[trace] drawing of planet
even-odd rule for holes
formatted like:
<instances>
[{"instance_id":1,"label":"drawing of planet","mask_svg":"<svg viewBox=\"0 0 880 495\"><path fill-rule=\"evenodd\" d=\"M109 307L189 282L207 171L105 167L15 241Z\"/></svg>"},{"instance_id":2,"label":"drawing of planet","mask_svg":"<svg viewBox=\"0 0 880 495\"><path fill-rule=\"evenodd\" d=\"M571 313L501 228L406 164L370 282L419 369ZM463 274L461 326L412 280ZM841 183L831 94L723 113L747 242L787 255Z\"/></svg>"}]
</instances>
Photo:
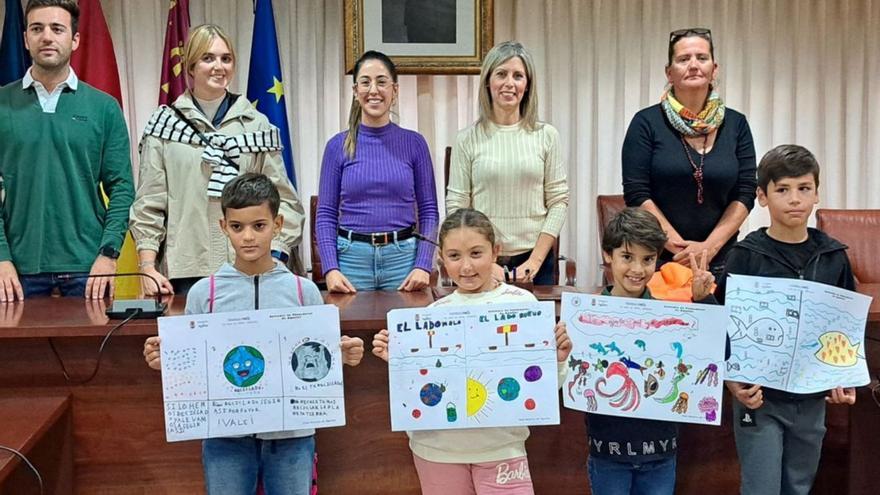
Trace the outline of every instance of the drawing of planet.
<instances>
[{"instance_id":1,"label":"drawing of planet","mask_svg":"<svg viewBox=\"0 0 880 495\"><path fill-rule=\"evenodd\" d=\"M501 399L507 401L513 401L518 397L520 390L520 384L513 378L507 377L500 380L498 386L498 394Z\"/></svg>"},{"instance_id":2,"label":"drawing of planet","mask_svg":"<svg viewBox=\"0 0 880 495\"><path fill-rule=\"evenodd\" d=\"M525 401L524 405L527 410L534 410L536 407L536 402L532 399L530 398Z\"/></svg>"},{"instance_id":3,"label":"drawing of planet","mask_svg":"<svg viewBox=\"0 0 880 495\"><path fill-rule=\"evenodd\" d=\"M329 351L323 344L313 341L305 342L294 349L291 359L291 367L296 377L306 382L315 382L322 379L329 373L331 365L331 355Z\"/></svg>"},{"instance_id":4,"label":"drawing of planet","mask_svg":"<svg viewBox=\"0 0 880 495\"><path fill-rule=\"evenodd\" d=\"M265 361L263 356L256 348L248 346L237 346L228 352L223 363L224 374L226 378L232 385L243 388L251 386L255 384L262 378L265 367Z\"/></svg>"},{"instance_id":5,"label":"drawing of planet","mask_svg":"<svg viewBox=\"0 0 880 495\"><path fill-rule=\"evenodd\" d=\"M542 376L542 370L540 366L534 365L528 367L524 372L524 379L528 382L534 382L539 380Z\"/></svg>"},{"instance_id":6,"label":"drawing of planet","mask_svg":"<svg viewBox=\"0 0 880 495\"><path fill-rule=\"evenodd\" d=\"M420 401L427 406L432 407L438 404L442 399L445 388L444 386L433 383L428 383L423 386L420 391Z\"/></svg>"}]
</instances>

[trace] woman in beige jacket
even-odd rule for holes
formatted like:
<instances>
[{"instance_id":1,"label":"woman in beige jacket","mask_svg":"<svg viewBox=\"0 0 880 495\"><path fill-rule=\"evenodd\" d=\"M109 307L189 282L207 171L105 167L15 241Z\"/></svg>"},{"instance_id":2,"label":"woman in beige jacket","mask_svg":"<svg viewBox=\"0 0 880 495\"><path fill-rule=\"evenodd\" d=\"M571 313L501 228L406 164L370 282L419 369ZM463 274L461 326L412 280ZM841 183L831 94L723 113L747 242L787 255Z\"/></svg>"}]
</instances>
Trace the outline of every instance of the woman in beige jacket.
<instances>
[{"instance_id":1,"label":"woman in beige jacket","mask_svg":"<svg viewBox=\"0 0 880 495\"><path fill-rule=\"evenodd\" d=\"M221 218L220 193L226 182L247 171L266 174L278 188L282 200L280 213L285 218L281 234L273 242L273 254L284 262L292 248L300 243L305 212L286 174L281 154L280 136L277 129L243 97L227 90L234 73L235 53L229 39L218 26L204 25L193 29L185 48L184 60L190 88L169 107L162 106L151 116L140 145L140 165L138 189L131 210L130 230L137 246L140 270L159 281L162 293L185 293L196 280L214 273L224 262L233 260L234 253L218 225ZM144 277L141 287L147 296L157 292L156 283Z\"/></svg>"}]
</instances>

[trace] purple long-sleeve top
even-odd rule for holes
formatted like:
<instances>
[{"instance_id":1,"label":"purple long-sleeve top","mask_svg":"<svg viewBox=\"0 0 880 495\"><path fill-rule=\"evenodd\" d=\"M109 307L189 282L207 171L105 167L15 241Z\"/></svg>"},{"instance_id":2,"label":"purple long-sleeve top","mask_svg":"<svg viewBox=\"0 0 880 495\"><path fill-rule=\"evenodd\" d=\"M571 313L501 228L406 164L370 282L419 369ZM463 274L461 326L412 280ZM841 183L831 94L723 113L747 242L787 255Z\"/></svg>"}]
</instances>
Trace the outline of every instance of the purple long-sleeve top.
<instances>
[{"instance_id":1,"label":"purple long-sleeve top","mask_svg":"<svg viewBox=\"0 0 880 495\"><path fill-rule=\"evenodd\" d=\"M344 141L349 131L340 132L328 141L324 152L320 177L318 206L316 216L316 233L318 248L324 273L338 268L336 240L338 227L364 234L395 231L415 225L418 217L417 231L433 240L438 224L438 210L432 162L426 141L419 133L401 128L393 123L377 128L360 125L354 158L349 158L344 151ZM434 245L419 239L414 267L430 272L433 264Z\"/></svg>"}]
</instances>

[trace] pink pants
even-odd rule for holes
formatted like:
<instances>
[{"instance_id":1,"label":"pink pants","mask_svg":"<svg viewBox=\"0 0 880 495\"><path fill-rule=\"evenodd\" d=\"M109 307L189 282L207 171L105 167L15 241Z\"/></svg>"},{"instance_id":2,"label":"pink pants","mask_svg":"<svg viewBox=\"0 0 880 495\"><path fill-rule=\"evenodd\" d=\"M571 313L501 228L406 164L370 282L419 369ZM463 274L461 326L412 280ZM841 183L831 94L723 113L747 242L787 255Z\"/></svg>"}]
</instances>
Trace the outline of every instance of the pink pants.
<instances>
[{"instance_id":1,"label":"pink pants","mask_svg":"<svg viewBox=\"0 0 880 495\"><path fill-rule=\"evenodd\" d=\"M527 459L525 456L499 461L471 464L443 463L432 462L413 455L415 466L418 474L423 495L494 495L498 494L511 495L534 495Z\"/></svg>"}]
</instances>

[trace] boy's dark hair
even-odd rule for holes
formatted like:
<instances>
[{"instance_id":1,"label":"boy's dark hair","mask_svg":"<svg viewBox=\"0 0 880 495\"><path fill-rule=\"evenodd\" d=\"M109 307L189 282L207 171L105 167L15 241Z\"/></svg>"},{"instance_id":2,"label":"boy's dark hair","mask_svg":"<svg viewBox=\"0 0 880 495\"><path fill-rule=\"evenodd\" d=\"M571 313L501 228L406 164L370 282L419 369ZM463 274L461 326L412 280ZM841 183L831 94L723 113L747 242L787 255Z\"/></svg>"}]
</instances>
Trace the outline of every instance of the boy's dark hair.
<instances>
[{"instance_id":1,"label":"boy's dark hair","mask_svg":"<svg viewBox=\"0 0 880 495\"><path fill-rule=\"evenodd\" d=\"M637 207L627 207L614 216L605 228L602 241L602 250L610 255L614 249L626 245L639 245L650 249L659 254L663 250L668 238L656 217L649 212Z\"/></svg>"},{"instance_id":2,"label":"boy's dark hair","mask_svg":"<svg viewBox=\"0 0 880 495\"><path fill-rule=\"evenodd\" d=\"M280 196L276 187L266 175L255 173L246 173L233 179L224 186L221 197L221 207L224 217L228 208L239 209L268 203L271 212L273 217L277 216L280 205Z\"/></svg>"},{"instance_id":3,"label":"boy's dark hair","mask_svg":"<svg viewBox=\"0 0 880 495\"><path fill-rule=\"evenodd\" d=\"M802 146L791 144L777 146L769 151L763 156L757 169L758 187L766 193L767 187L771 181L776 182L785 178L798 177L808 174L812 174L817 188L819 184L820 167L814 155L808 150Z\"/></svg>"},{"instance_id":4,"label":"boy's dark hair","mask_svg":"<svg viewBox=\"0 0 880 495\"><path fill-rule=\"evenodd\" d=\"M76 34L78 30L78 22L80 11L76 0L29 0L25 9L25 20L30 12L35 9L47 7L58 7L67 11L71 17L71 25L72 35Z\"/></svg>"}]
</instances>

